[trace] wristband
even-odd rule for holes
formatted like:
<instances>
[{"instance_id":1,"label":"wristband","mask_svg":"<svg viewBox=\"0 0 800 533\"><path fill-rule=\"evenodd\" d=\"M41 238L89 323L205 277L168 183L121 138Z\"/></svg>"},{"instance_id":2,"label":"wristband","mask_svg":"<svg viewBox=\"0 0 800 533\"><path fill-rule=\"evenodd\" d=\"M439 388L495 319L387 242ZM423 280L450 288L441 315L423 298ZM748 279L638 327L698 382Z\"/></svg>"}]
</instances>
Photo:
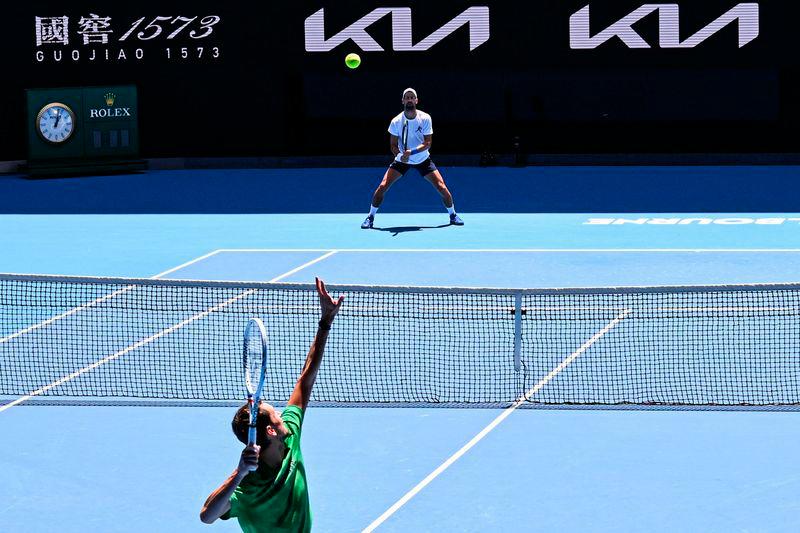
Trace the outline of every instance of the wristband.
<instances>
[{"instance_id":1,"label":"wristband","mask_svg":"<svg viewBox=\"0 0 800 533\"><path fill-rule=\"evenodd\" d=\"M411 150L411 155L417 154L421 152L423 150L416 149L416 148Z\"/></svg>"},{"instance_id":2,"label":"wristband","mask_svg":"<svg viewBox=\"0 0 800 533\"><path fill-rule=\"evenodd\" d=\"M319 329L323 330L328 331L331 329L331 323L328 323L321 319L318 324Z\"/></svg>"}]
</instances>

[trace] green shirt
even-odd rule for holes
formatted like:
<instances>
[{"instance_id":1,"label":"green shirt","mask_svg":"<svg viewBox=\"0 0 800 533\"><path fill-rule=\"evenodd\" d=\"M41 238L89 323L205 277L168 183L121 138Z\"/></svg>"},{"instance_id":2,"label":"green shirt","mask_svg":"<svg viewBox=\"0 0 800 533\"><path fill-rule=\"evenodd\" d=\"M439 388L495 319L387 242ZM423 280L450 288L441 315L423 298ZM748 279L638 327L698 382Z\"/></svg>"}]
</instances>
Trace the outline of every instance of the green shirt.
<instances>
[{"instance_id":1,"label":"green shirt","mask_svg":"<svg viewBox=\"0 0 800 533\"><path fill-rule=\"evenodd\" d=\"M220 518L227 519L237 517L240 525L244 533L275 532L310 532L312 520L303 461L300 446L301 431L304 412L299 406L287 406L282 413L282 418L289 433L284 442L288 451L275 478L263 476L261 468L247 475L236 489L230 500L231 509Z\"/></svg>"}]
</instances>

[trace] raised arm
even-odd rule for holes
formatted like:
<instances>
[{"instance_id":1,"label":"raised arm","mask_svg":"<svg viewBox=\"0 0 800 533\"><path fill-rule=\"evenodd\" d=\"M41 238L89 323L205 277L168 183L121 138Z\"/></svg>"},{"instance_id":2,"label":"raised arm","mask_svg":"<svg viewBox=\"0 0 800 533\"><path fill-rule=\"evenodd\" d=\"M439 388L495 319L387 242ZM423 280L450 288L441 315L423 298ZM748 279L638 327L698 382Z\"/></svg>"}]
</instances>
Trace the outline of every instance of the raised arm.
<instances>
[{"instance_id":1,"label":"raised arm","mask_svg":"<svg viewBox=\"0 0 800 533\"><path fill-rule=\"evenodd\" d=\"M307 406L322 358L325 346L332 323L344 300L344 295L335 300L328 295L323 281L316 277L316 287L320 299L321 315L316 334L308 353L304 366L288 403L305 409Z\"/></svg>"}]
</instances>

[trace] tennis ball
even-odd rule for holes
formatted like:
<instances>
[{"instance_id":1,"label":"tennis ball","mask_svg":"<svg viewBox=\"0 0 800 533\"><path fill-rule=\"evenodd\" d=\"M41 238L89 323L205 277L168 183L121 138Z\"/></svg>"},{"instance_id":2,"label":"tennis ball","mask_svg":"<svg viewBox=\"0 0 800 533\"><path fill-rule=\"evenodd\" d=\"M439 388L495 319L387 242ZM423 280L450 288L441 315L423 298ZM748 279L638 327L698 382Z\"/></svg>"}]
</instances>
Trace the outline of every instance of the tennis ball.
<instances>
[{"instance_id":1,"label":"tennis ball","mask_svg":"<svg viewBox=\"0 0 800 533\"><path fill-rule=\"evenodd\" d=\"M361 63L361 59L358 54L351 53L346 56L345 61L348 68L354 69L358 67Z\"/></svg>"}]
</instances>

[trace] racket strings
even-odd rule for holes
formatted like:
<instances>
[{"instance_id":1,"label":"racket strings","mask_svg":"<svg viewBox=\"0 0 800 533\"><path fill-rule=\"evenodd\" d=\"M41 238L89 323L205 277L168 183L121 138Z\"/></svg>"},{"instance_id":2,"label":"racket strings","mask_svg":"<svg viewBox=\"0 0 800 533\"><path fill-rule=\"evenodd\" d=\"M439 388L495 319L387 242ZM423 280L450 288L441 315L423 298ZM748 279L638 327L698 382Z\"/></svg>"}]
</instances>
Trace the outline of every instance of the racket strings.
<instances>
[{"instance_id":1,"label":"racket strings","mask_svg":"<svg viewBox=\"0 0 800 533\"><path fill-rule=\"evenodd\" d=\"M244 360L245 378L248 390L251 394L254 393L259 379L262 363L262 340L258 328L251 327L246 330L244 344Z\"/></svg>"}]
</instances>

